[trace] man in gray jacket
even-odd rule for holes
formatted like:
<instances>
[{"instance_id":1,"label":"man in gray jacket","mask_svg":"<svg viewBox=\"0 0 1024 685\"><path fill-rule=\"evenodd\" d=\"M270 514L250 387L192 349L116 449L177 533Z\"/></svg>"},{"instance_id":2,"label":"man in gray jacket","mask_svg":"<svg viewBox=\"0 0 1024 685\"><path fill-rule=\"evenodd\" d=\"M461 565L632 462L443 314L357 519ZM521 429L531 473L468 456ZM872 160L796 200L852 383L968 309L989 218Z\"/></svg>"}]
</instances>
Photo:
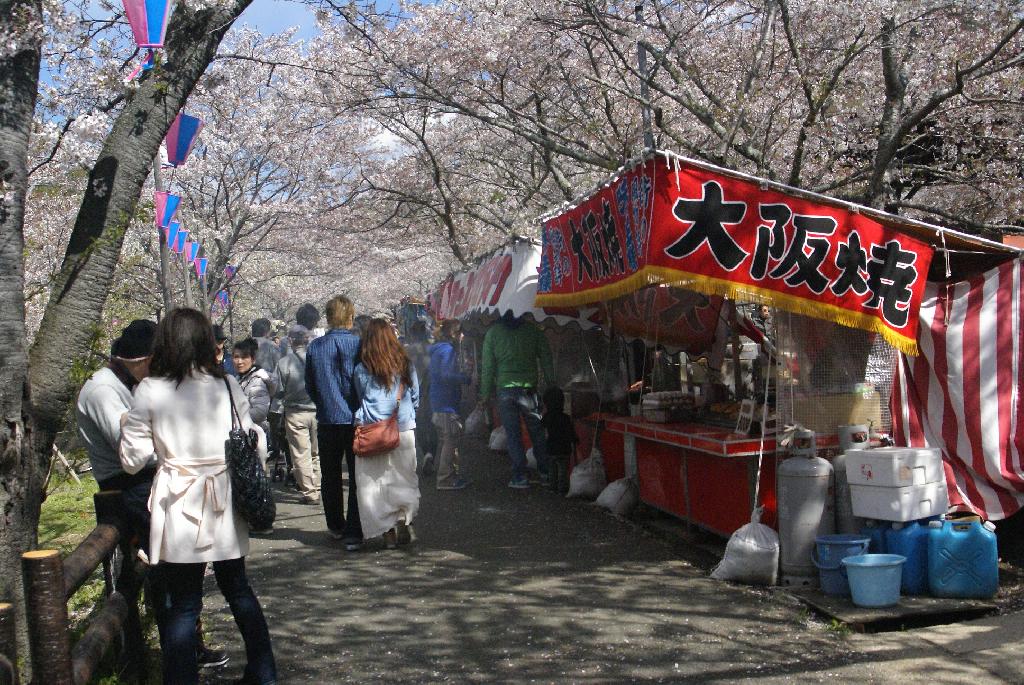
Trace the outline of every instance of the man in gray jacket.
<instances>
[{"instance_id":1,"label":"man in gray jacket","mask_svg":"<svg viewBox=\"0 0 1024 685\"><path fill-rule=\"evenodd\" d=\"M320 498L320 469L317 433L316 408L306 389L305 376L306 350L312 333L303 325L295 325L289 331L290 351L278 361L276 370L278 393L284 412L285 433L292 459L293 474L304 503L317 504Z\"/></svg>"},{"instance_id":2,"label":"man in gray jacket","mask_svg":"<svg viewBox=\"0 0 1024 685\"><path fill-rule=\"evenodd\" d=\"M93 474L101 490L121 490L132 513L143 512L146 528L143 541L148 542L148 509L149 488L156 471L157 455L153 455L151 464L137 474L129 475L123 470L118 450L121 433L121 417L131 409L133 388L149 374L149 365L156 324L147 320L137 320L132 322L113 343L109 363L92 375L81 389L76 405L76 416L79 435L87 450ZM128 500L137 494L138 502Z\"/></svg>"}]
</instances>

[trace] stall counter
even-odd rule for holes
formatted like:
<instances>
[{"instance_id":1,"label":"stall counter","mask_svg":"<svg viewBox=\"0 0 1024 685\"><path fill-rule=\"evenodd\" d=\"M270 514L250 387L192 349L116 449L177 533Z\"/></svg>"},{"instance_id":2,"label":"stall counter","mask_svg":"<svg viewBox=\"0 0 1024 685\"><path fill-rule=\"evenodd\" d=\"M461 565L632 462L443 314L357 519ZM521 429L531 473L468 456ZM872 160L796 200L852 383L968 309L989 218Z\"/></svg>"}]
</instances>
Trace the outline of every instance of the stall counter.
<instances>
[{"instance_id":1,"label":"stall counter","mask_svg":"<svg viewBox=\"0 0 1024 685\"><path fill-rule=\"evenodd\" d=\"M740 435L723 428L694 423L655 424L641 418L600 414L589 418L603 424L605 431L623 436L626 474L636 473L643 502L716 534L728 536L741 526L749 522L753 506L760 438ZM764 509L761 522L777 527L775 475L777 462L775 437L765 438L760 483L760 498ZM827 447L831 440L823 435L818 445Z\"/></svg>"}]
</instances>

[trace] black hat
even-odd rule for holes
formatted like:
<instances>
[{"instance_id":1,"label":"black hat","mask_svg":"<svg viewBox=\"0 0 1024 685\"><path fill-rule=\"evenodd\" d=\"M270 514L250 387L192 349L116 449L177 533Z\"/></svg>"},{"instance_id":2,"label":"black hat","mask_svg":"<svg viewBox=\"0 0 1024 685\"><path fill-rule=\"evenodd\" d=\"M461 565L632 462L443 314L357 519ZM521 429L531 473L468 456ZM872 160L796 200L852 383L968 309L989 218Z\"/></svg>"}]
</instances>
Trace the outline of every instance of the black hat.
<instances>
[{"instance_id":1,"label":"black hat","mask_svg":"<svg viewBox=\"0 0 1024 685\"><path fill-rule=\"evenodd\" d=\"M149 320L134 320L123 330L121 336L112 344L112 355L124 359L137 359L151 355L157 325Z\"/></svg>"},{"instance_id":2,"label":"black hat","mask_svg":"<svg viewBox=\"0 0 1024 685\"><path fill-rule=\"evenodd\" d=\"M225 341L229 338L224 332L223 327L219 324L214 324L212 327L215 340L219 343L220 342Z\"/></svg>"}]
</instances>

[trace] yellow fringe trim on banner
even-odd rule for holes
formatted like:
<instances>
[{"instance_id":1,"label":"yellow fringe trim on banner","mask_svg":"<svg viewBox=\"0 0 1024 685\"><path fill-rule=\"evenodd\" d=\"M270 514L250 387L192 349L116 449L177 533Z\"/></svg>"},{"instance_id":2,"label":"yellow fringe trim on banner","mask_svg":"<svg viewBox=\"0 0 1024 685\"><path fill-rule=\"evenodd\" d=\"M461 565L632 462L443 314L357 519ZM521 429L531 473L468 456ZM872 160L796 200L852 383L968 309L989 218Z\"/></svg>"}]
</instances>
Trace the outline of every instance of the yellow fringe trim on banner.
<instances>
[{"instance_id":1,"label":"yellow fringe trim on banner","mask_svg":"<svg viewBox=\"0 0 1024 685\"><path fill-rule=\"evenodd\" d=\"M534 300L537 307L579 306L608 300L627 295L649 285L662 284L686 289L708 295L715 295L737 300L745 299L765 303L793 313L829 321L845 326L878 333L892 346L906 355L915 356L920 353L916 341L893 330L876 316L850 310L830 304L819 302L769 289L712 277L675 270L666 267L648 266L619 281L580 292L559 294L555 293L538 294Z\"/></svg>"}]
</instances>

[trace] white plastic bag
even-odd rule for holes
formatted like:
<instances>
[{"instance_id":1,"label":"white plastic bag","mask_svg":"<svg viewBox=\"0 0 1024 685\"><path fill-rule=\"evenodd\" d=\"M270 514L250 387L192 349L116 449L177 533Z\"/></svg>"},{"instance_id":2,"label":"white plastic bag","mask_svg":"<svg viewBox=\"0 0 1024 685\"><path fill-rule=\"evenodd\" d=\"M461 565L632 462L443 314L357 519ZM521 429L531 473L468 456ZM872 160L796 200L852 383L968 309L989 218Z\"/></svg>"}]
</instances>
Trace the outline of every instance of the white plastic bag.
<instances>
[{"instance_id":1,"label":"white plastic bag","mask_svg":"<svg viewBox=\"0 0 1024 685\"><path fill-rule=\"evenodd\" d=\"M507 436L504 426L499 426L491 432L489 440L489 448L494 451L507 451Z\"/></svg>"},{"instance_id":2,"label":"white plastic bag","mask_svg":"<svg viewBox=\"0 0 1024 685\"><path fill-rule=\"evenodd\" d=\"M619 516L628 516L639 502L639 492L636 484L631 478L622 478L611 483L603 489L595 501L596 505L604 508Z\"/></svg>"},{"instance_id":3,"label":"white plastic bag","mask_svg":"<svg viewBox=\"0 0 1024 685\"><path fill-rule=\"evenodd\" d=\"M464 424L464 434L468 436L479 438L483 438L488 436L488 425L486 412L482 406L478 406L471 411Z\"/></svg>"},{"instance_id":4,"label":"white plastic bag","mask_svg":"<svg viewBox=\"0 0 1024 685\"><path fill-rule=\"evenodd\" d=\"M533 447L527 450L525 454L528 468L536 470L538 468L536 459Z\"/></svg>"},{"instance_id":5,"label":"white plastic bag","mask_svg":"<svg viewBox=\"0 0 1024 685\"><path fill-rule=\"evenodd\" d=\"M729 580L754 585L772 585L776 584L780 550L778 534L768 526L760 523L762 508L758 507L751 516L751 522L736 530L728 541L723 559L711 572L711 577L720 580Z\"/></svg>"},{"instance_id":6,"label":"white plastic bag","mask_svg":"<svg viewBox=\"0 0 1024 685\"><path fill-rule=\"evenodd\" d=\"M602 453L598 448L594 448L588 458L575 466L570 475L568 497L577 497L589 499L594 499L601 493L607 483Z\"/></svg>"}]
</instances>

